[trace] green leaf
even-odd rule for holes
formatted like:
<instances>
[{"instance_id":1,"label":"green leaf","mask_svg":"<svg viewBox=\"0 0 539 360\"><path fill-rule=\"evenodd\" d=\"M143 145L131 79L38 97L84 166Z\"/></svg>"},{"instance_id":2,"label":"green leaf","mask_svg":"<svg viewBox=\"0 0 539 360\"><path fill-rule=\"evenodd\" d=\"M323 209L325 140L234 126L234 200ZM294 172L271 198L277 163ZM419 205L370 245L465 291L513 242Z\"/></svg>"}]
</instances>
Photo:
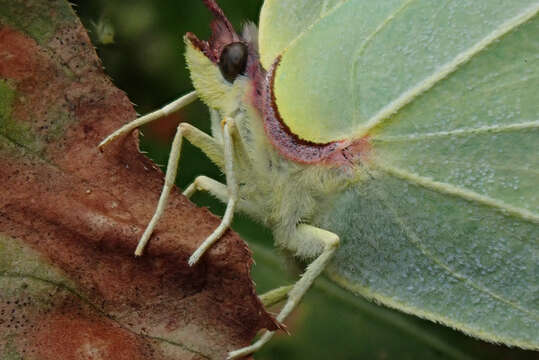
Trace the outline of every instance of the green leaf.
<instances>
[{"instance_id":1,"label":"green leaf","mask_svg":"<svg viewBox=\"0 0 539 360\"><path fill-rule=\"evenodd\" d=\"M325 201L331 207L313 222L340 235L343 243L330 270L331 277L349 289L392 307L445 324L482 339L533 349L539 349L539 191L537 182L539 165L539 104L536 93L539 86L539 4L536 0L503 2L481 1L349 1L334 2L305 2L268 1L261 16L261 53L267 67L277 55L283 56L276 73L275 96L283 120L295 134L305 139L319 142L368 136L372 148L362 156L367 180L356 184L353 189ZM293 9L289 15L276 15L289 6Z\"/></svg>"}]
</instances>

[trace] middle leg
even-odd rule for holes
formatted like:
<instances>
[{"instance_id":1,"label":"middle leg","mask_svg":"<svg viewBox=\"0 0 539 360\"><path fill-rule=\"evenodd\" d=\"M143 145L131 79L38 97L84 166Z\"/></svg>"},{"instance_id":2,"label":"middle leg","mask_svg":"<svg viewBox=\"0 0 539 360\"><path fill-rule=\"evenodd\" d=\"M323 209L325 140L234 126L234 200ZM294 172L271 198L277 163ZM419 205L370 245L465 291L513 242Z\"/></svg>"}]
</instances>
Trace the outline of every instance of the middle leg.
<instances>
[{"instance_id":1,"label":"middle leg","mask_svg":"<svg viewBox=\"0 0 539 360\"><path fill-rule=\"evenodd\" d=\"M284 306L276 318L278 322L283 322L296 306L313 283L325 268L339 245L339 237L335 234L326 230L305 224L301 224L297 226L296 233L293 235L298 245L298 254L310 254L313 246L318 247L322 244L322 250L319 256L311 263L307 267L304 273L301 277L293 286L288 295L288 299ZM258 350L273 337L274 332L268 330L252 345L229 353L228 359L233 359L245 356Z\"/></svg>"},{"instance_id":2,"label":"middle leg","mask_svg":"<svg viewBox=\"0 0 539 360\"><path fill-rule=\"evenodd\" d=\"M234 165L234 153L232 137L232 129L234 125L233 119L229 118L224 118L222 122L223 131L224 149L225 171L227 183L228 199L225 212L221 222L217 228L205 240L195 251L188 260L189 265L192 266L196 264L207 250L227 231L231 224L238 199L238 187L235 174Z\"/></svg>"}]
</instances>

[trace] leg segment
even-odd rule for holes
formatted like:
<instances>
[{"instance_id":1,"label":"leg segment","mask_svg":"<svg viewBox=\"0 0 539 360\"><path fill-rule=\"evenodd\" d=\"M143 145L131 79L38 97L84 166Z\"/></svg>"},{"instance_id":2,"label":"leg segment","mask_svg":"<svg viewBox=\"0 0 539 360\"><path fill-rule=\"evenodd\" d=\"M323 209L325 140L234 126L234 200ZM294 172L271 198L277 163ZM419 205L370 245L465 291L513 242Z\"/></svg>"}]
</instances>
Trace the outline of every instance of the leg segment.
<instances>
[{"instance_id":1,"label":"leg segment","mask_svg":"<svg viewBox=\"0 0 539 360\"><path fill-rule=\"evenodd\" d=\"M107 144L112 141L116 138L122 135L126 134L139 127L145 124L175 112L196 100L198 97L195 91L187 94L158 110L138 118L123 126L111 134L101 142L98 146L99 149L101 149Z\"/></svg>"},{"instance_id":2,"label":"leg segment","mask_svg":"<svg viewBox=\"0 0 539 360\"><path fill-rule=\"evenodd\" d=\"M193 194L197 191L203 190L208 192L224 203L227 203L228 199L228 193L226 185L223 184L217 181L205 176L199 176L195 178L192 184L190 184L182 194L188 198L191 198Z\"/></svg>"},{"instance_id":3,"label":"leg segment","mask_svg":"<svg viewBox=\"0 0 539 360\"><path fill-rule=\"evenodd\" d=\"M198 186L204 186L224 202L228 198L227 207L222 222L218 227L193 254L189 260L189 265L194 265L209 247L222 236L231 224L238 195L237 185L235 179L233 163L234 157L231 135L233 119L226 119L222 121L224 145L224 158L223 154L223 144L210 136L188 124L184 123L179 125L173 141L166 172L165 181L158 203L157 207L136 248L135 255L140 256L143 252L145 247L165 209L169 195L176 178L183 137L187 138L193 145L199 148L217 165L222 169L224 166L226 174L228 187L227 195L223 189L223 185L208 178L198 178L185 192L186 196L191 196ZM98 145L100 149L108 143L120 136L128 133L140 126L170 114L189 104L198 98L196 92L192 92L160 109L139 118L125 125L110 135ZM212 113L212 120L217 114Z\"/></svg>"},{"instance_id":4,"label":"leg segment","mask_svg":"<svg viewBox=\"0 0 539 360\"><path fill-rule=\"evenodd\" d=\"M199 176L184 190L183 195L187 197L187 198L191 198L196 191L206 191L212 195L223 203L228 203L229 196L227 186L215 180L205 176ZM256 213L257 205L250 201L245 199L238 199L236 204L236 208L250 214Z\"/></svg>"},{"instance_id":5,"label":"leg segment","mask_svg":"<svg viewBox=\"0 0 539 360\"><path fill-rule=\"evenodd\" d=\"M293 285L289 285L285 286L282 286L271 290L259 296L259 298L264 306L265 307L269 307L274 305L286 299L293 287Z\"/></svg>"},{"instance_id":6,"label":"leg segment","mask_svg":"<svg viewBox=\"0 0 539 360\"><path fill-rule=\"evenodd\" d=\"M198 262L200 258L224 233L230 226L232 221L235 208L238 198L238 189L236 181L233 163L234 163L234 156L231 132L233 125L233 119L225 118L222 123L223 125L224 150L225 162L225 169L228 192L228 200L226 209L224 215L220 224L214 231L199 247L191 256L188 262L191 267Z\"/></svg>"},{"instance_id":7,"label":"leg segment","mask_svg":"<svg viewBox=\"0 0 539 360\"><path fill-rule=\"evenodd\" d=\"M281 310L276 319L282 323L300 301L303 296L315 280L325 268L338 246L339 242L339 237L335 234L325 230L304 224L299 224L297 230L298 243L306 250L298 249L298 253L309 253L309 248L313 245L317 245L321 243L323 247L321 254L307 267L305 272L295 284L292 289L288 294L288 299L285 305ZM259 349L272 338L274 332L268 331L258 340L252 345L229 353L228 359L233 359L245 356L254 352Z\"/></svg>"},{"instance_id":8,"label":"leg segment","mask_svg":"<svg viewBox=\"0 0 539 360\"><path fill-rule=\"evenodd\" d=\"M216 155L220 153L220 145L214 142L213 138L194 127L185 123L181 123L178 128L172 144L170 155L167 166L165 181L158 203L156 210L153 216L145 230L139 242L135 251L136 256L142 255L144 249L153 231L164 211L167 203L168 197L173 186L176 178L182 143L184 135L190 142L202 149L211 149L216 159L222 161L222 156Z\"/></svg>"}]
</instances>

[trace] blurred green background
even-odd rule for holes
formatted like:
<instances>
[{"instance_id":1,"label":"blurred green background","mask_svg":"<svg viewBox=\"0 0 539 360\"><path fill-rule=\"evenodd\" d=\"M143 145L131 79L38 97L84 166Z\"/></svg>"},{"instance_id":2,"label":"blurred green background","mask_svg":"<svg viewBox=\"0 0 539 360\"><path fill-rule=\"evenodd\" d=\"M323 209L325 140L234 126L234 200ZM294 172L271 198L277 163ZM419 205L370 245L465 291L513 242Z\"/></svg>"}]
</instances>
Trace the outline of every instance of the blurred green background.
<instances>
[{"instance_id":1,"label":"blurred green background","mask_svg":"<svg viewBox=\"0 0 539 360\"><path fill-rule=\"evenodd\" d=\"M254 357L258 359L338 359L539 359L538 353L484 343L447 328L370 303L339 288L323 277L308 294L305 300L287 322L292 336L281 334ZM199 0L132 0L87 0L74 2L75 9L88 30L108 74L117 86L126 92L140 114L144 114L161 106L192 90L183 54L182 36L189 30L203 40L209 37L210 14ZM301 268L289 256L274 248L270 232L239 215L232 226L252 247L256 262L253 272L258 292L262 293L275 287L295 282ZM170 143L179 120L186 121L209 133L209 114L204 105L198 101L179 113L145 127L141 139L141 147L159 165L166 165ZM224 176L196 149L185 142L177 184L183 189L200 173L224 182ZM219 0L220 5L237 29L247 20L257 22L262 0ZM207 194L199 193L193 199L197 204L209 207L215 214L222 214L225 206L214 201Z\"/></svg>"}]
</instances>

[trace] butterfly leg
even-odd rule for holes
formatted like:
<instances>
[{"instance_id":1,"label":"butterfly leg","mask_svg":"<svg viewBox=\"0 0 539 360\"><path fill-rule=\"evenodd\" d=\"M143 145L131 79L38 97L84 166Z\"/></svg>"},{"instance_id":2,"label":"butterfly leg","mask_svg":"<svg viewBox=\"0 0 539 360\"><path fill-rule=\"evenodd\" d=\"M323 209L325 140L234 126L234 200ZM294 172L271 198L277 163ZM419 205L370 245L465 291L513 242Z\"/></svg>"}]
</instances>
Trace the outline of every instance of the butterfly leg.
<instances>
[{"instance_id":1,"label":"butterfly leg","mask_svg":"<svg viewBox=\"0 0 539 360\"><path fill-rule=\"evenodd\" d=\"M193 102L198 98L196 92L194 91L187 94L158 110L140 117L126 124L105 138L98 146L100 150L106 145L118 137L126 134L143 125L173 113Z\"/></svg>"},{"instance_id":2,"label":"butterfly leg","mask_svg":"<svg viewBox=\"0 0 539 360\"><path fill-rule=\"evenodd\" d=\"M238 189L234 169L234 155L232 138L231 134L234 124L232 118L224 118L222 122L224 146L224 165L227 183L228 197L226 209L221 222L217 228L205 240L190 257L188 262L191 267L198 262L201 257L224 233L231 225L237 201L238 201Z\"/></svg>"},{"instance_id":3,"label":"butterfly leg","mask_svg":"<svg viewBox=\"0 0 539 360\"><path fill-rule=\"evenodd\" d=\"M223 203L228 203L228 190L226 185L206 176L202 175L196 177L194 181L184 190L183 195L190 199L196 191L205 191L207 192ZM236 209L242 211L246 213L254 213L258 207L258 205L246 199L238 199L236 205Z\"/></svg>"},{"instance_id":4,"label":"butterfly leg","mask_svg":"<svg viewBox=\"0 0 539 360\"><path fill-rule=\"evenodd\" d=\"M338 247L339 243L339 237L334 233L306 224L299 224L295 236L297 240L298 248L298 255L307 254L311 253L313 246L317 247L321 246L320 254L312 263L307 266L306 270L299 280L294 285L288 294L288 300L276 318L280 322L284 321L300 301L302 297L325 268L334 253ZM267 331L253 344L249 346L229 353L228 359L233 359L248 355L258 350L273 337L274 332Z\"/></svg>"},{"instance_id":5,"label":"butterfly leg","mask_svg":"<svg viewBox=\"0 0 539 360\"><path fill-rule=\"evenodd\" d=\"M237 199L237 186L234 173L233 160L234 156L232 147L231 130L233 126L233 119L225 118L222 122L224 144L212 137L190 125L185 123L179 125L173 141L166 172L165 181L158 203L157 207L136 248L135 255L140 257L166 207L167 201L176 178L183 137L187 138L193 145L199 148L215 163L221 168L224 168L227 175L228 193L227 207L222 222L218 227L193 254L189 260L189 265L194 265L211 245L221 237L231 224ZM177 111L197 99L197 92L192 92L160 109L139 118L125 125L111 134L97 146L101 149L116 138L130 132L136 128ZM222 188L205 180L211 180L205 177L203 185L209 185L209 191L215 190L216 195L221 195L220 198L224 200ZM191 195L196 189L197 184L193 183L194 187L186 189L186 195Z\"/></svg>"},{"instance_id":6,"label":"butterfly leg","mask_svg":"<svg viewBox=\"0 0 539 360\"><path fill-rule=\"evenodd\" d=\"M258 297L262 303L266 308L274 305L278 303L287 298L289 293L293 287L293 285L286 285L288 286L283 286L270 290L263 294Z\"/></svg>"},{"instance_id":7,"label":"butterfly leg","mask_svg":"<svg viewBox=\"0 0 539 360\"><path fill-rule=\"evenodd\" d=\"M196 177L194 181L184 190L183 195L190 199L196 191L206 191L208 192L219 200L224 203L228 203L228 193L226 185L219 182L206 176L201 175Z\"/></svg>"},{"instance_id":8,"label":"butterfly leg","mask_svg":"<svg viewBox=\"0 0 539 360\"><path fill-rule=\"evenodd\" d=\"M205 133L189 124L185 123L181 123L178 127L172 145L166 171L165 182L158 203L157 207L139 242L135 251L135 256L140 256L145 247L165 209L170 192L174 184L176 178L182 143L184 137L194 145L202 149L216 164L223 163L222 150L222 146L214 141L214 139Z\"/></svg>"}]
</instances>

